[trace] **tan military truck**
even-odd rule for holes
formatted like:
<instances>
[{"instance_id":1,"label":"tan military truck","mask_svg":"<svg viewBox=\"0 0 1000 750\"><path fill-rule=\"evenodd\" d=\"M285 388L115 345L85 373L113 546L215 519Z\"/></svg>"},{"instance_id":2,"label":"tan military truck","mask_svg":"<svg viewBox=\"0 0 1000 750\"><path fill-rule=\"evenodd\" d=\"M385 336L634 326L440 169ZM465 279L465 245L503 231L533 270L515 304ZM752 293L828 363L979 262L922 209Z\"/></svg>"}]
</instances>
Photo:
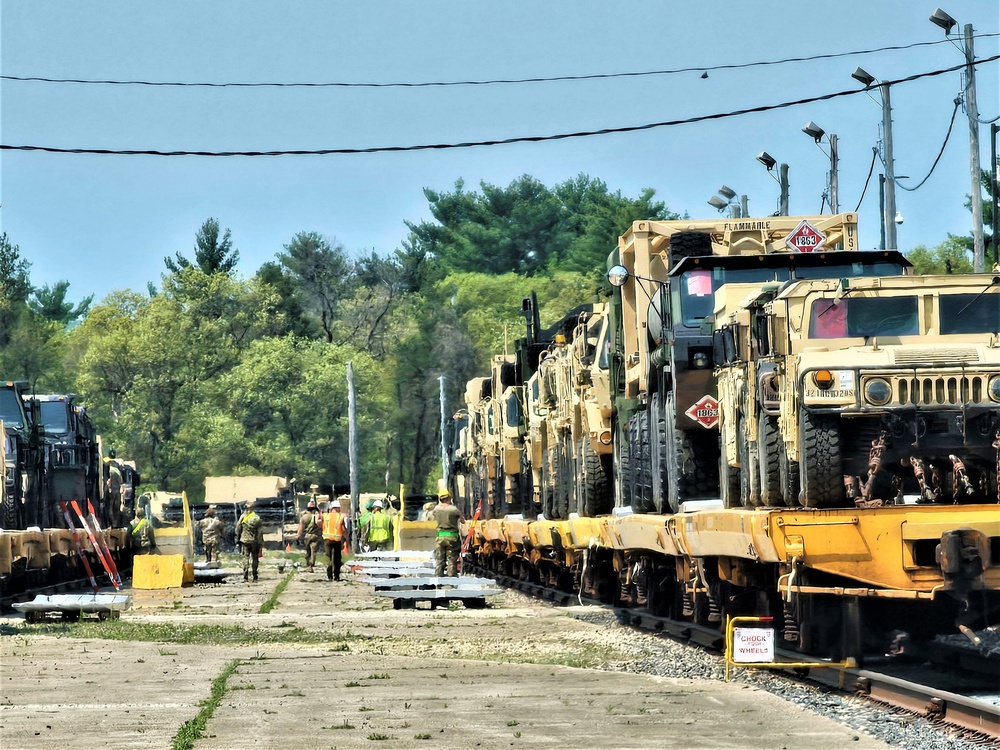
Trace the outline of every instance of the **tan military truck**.
<instances>
[{"instance_id":1,"label":"tan military truck","mask_svg":"<svg viewBox=\"0 0 1000 750\"><path fill-rule=\"evenodd\" d=\"M773 471L799 476L798 502L807 507L876 507L897 503L997 503L1000 456L1000 276L971 274L808 280L788 284L762 307L758 330L766 342L758 362L774 365L768 388L772 394L761 407L776 415L782 455L763 455L757 466L770 468L772 474L760 482L773 481Z\"/></svg>"},{"instance_id":2,"label":"tan military truck","mask_svg":"<svg viewBox=\"0 0 1000 750\"><path fill-rule=\"evenodd\" d=\"M683 500L720 496L719 408L715 377L713 330L714 294L729 283L755 283L831 275L839 277L900 272L905 261L899 253L877 257L858 253L856 213L811 217L774 217L701 221L636 221L619 239L619 246L609 259L609 282L619 290L612 303L612 354L610 379L613 389L615 413L613 443L620 484L616 487L616 501L640 512L676 512Z\"/></svg>"}]
</instances>

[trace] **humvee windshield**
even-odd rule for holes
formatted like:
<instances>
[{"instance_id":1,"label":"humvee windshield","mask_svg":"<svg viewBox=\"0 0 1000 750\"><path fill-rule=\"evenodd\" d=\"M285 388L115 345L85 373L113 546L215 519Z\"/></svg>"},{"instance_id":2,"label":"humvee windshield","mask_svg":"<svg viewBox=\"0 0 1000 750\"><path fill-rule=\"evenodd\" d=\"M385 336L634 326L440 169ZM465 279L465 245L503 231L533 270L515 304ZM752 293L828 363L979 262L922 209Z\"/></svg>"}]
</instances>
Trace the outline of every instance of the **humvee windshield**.
<instances>
[{"instance_id":1,"label":"humvee windshield","mask_svg":"<svg viewBox=\"0 0 1000 750\"><path fill-rule=\"evenodd\" d=\"M816 300L811 307L809 330L809 338L832 338L915 335L919 334L918 311L918 301L916 296L872 298L856 297L836 299L827 298Z\"/></svg>"},{"instance_id":2,"label":"humvee windshield","mask_svg":"<svg viewBox=\"0 0 1000 750\"><path fill-rule=\"evenodd\" d=\"M994 333L1000 332L1000 293L993 292L984 294L966 294L944 295L940 296L941 334Z\"/></svg>"},{"instance_id":3,"label":"humvee windshield","mask_svg":"<svg viewBox=\"0 0 1000 750\"><path fill-rule=\"evenodd\" d=\"M679 294L683 325L694 326L699 325L702 319L713 314L714 292L724 285L730 283L746 283L778 281L785 281L790 279L847 278L900 275L904 270L900 263L889 261L874 261L867 257L853 262L833 263L826 265L791 265L795 260L789 261L790 267L730 268L716 267L709 270L694 270L681 274L679 278ZM769 259L788 258L793 255L780 256L770 256Z\"/></svg>"},{"instance_id":4,"label":"humvee windshield","mask_svg":"<svg viewBox=\"0 0 1000 750\"><path fill-rule=\"evenodd\" d=\"M15 390L10 388L0 390L0 418L6 427L20 429L24 427L23 408L20 397Z\"/></svg>"}]
</instances>

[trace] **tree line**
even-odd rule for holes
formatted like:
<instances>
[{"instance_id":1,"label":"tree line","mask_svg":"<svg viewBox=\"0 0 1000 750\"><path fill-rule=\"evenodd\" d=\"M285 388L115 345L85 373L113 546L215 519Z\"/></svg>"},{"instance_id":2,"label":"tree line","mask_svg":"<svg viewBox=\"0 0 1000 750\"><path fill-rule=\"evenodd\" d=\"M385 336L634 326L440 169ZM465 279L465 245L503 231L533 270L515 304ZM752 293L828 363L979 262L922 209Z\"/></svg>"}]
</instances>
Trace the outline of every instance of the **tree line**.
<instances>
[{"instance_id":1,"label":"tree line","mask_svg":"<svg viewBox=\"0 0 1000 750\"><path fill-rule=\"evenodd\" d=\"M74 304L68 300L69 281L36 288L30 283L30 264L7 234L0 235L0 374L9 379L27 380L35 393L77 393L98 427L106 449L138 462L147 488L203 494L205 475L273 474L316 483L341 484L348 482L347 362L352 362L358 399L359 467L363 491L394 490L401 482L417 493L433 487L441 473L439 392L442 377L448 409L462 407L466 381L489 370L489 358L525 334L520 300L535 291L544 327L556 322L568 309L610 292L604 281L606 259L621 232L635 219L679 219L648 188L634 198L610 191L603 181L582 174L550 188L526 174L505 187L483 183L471 192L460 179L451 191L424 190L433 220L407 224L408 236L389 254L350 252L339 243L309 230L297 234L249 277L238 274L239 252L216 218L208 218L196 232L192 256L178 251L165 257L162 278L141 291L122 288L94 305L92 295ZM918 273L971 271L971 237L951 237L936 248L916 247L908 254ZM987 202L986 225L994 222Z\"/></svg>"},{"instance_id":2,"label":"tree line","mask_svg":"<svg viewBox=\"0 0 1000 750\"><path fill-rule=\"evenodd\" d=\"M144 290L118 289L96 304L90 296L74 304L68 300L69 282L36 288L30 282L30 265L13 239L0 234L0 370L7 379L27 380L34 393L77 393L100 431L106 449L138 463L146 488L187 492L200 498L205 475L272 474L316 483L343 484L348 481L347 362L352 363L358 400L359 466L363 491L395 490L401 482L418 493L432 487L441 473L439 388L443 376L448 409L461 408L466 381L487 369L490 356L525 333L519 302L534 290L545 325L556 321L569 307L594 298L601 288L606 259L622 229L635 219L678 219L647 189L634 199L612 191L602 181L582 175L550 188L526 174L504 188L484 183L470 192L461 180L449 191L424 190L434 220L407 224L408 236L391 254L357 253L315 232L300 231L250 276L241 276L230 230L209 217L196 232L193 250L165 256L163 276Z\"/></svg>"}]
</instances>

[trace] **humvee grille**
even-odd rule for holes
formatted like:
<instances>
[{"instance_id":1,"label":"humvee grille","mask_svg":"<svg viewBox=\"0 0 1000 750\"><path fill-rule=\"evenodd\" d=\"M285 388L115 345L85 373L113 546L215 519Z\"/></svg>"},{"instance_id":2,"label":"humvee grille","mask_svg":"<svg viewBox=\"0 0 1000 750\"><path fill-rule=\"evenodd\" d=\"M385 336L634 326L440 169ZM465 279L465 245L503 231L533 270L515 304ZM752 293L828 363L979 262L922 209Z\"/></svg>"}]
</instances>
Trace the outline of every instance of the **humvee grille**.
<instances>
[{"instance_id":1,"label":"humvee grille","mask_svg":"<svg viewBox=\"0 0 1000 750\"><path fill-rule=\"evenodd\" d=\"M943 375L921 377L893 379L894 400L897 404L925 406L976 404L988 402L987 387L987 377L983 375Z\"/></svg>"},{"instance_id":2,"label":"humvee grille","mask_svg":"<svg viewBox=\"0 0 1000 750\"><path fill-rule=\"evenodd\" d=\"M933 350L925 349L900 349L895 352L894 361L898 364L908 364L932 362L938 365L946 365L956 363L976 362L980 359L976 348L934 348Z\"/></svg>"}]
</instances>

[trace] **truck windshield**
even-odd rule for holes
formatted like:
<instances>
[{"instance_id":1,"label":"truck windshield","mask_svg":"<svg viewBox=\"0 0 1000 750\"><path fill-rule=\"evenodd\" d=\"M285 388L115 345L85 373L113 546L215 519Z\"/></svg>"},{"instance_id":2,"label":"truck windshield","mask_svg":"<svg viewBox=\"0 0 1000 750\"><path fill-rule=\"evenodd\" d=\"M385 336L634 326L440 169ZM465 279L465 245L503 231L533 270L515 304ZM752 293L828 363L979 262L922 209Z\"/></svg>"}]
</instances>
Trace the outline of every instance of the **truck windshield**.
<instances>
[{"instance_id":1,"label":"truck windshield","mask_svg":"<svg viewBox=\"0 0 1000 750\"><path fill-rule=\"evenodd\" d=\"M983 294L964 294L942 295L940 299L941 335L976 333L1000 333L1000 293L995 291Z\"/></svg>"},{"instance_id":2,"label":"truck windshield","mask_svg":"<svg viewBox=\"0 0 1000 750\"><path fill-rule=\"evenodd\" d=\"M854 297L837 299L823 298L812 303L809 327L809 337L817 339L859 337L917 335L919 331L917 298L913 296L873 298Z\"/></svg>"},{"instance_id":3,"label":"truck windshield","mask_svg":"<svg viewBox=\"0 0 1000 750\"><path fill-rule=\"evenodd\" d=\"M886 276L898 276L904 272L901 263L862 258L857 261L815 266L795 265L793 258L786 267L769 266L753 268L728 269L717 267L707 270L692 270L678 276L681 317L684 325L695 326L713 313L714 292L727 283L747 283L819 278L848 278ZM792 254L768 256L772 263L782 258L791 258Z\"/></svg>"},{"instance_id":4,"label":"truck windshield","mask_svg":"<svg viewBox=\"0 0 1000 750\"><path fill-rule=\"evenodd\" d=\"M41 423L47 434L66 434L69 430L67 420L67 404L62 401L43 401L40 403Z\"/></svg>"},{"instance_id":5,"label":"truck windshield","mask_svg":"<svg viewBox=\"0 0 1000 750\"><path fill-rule=\"evenodd\" d=\"M0 390L0 418L6 427L10 428L21 429L24 427L23 408L20 397L13 389L8 388Z\"/></svg>"}]
</instances>

